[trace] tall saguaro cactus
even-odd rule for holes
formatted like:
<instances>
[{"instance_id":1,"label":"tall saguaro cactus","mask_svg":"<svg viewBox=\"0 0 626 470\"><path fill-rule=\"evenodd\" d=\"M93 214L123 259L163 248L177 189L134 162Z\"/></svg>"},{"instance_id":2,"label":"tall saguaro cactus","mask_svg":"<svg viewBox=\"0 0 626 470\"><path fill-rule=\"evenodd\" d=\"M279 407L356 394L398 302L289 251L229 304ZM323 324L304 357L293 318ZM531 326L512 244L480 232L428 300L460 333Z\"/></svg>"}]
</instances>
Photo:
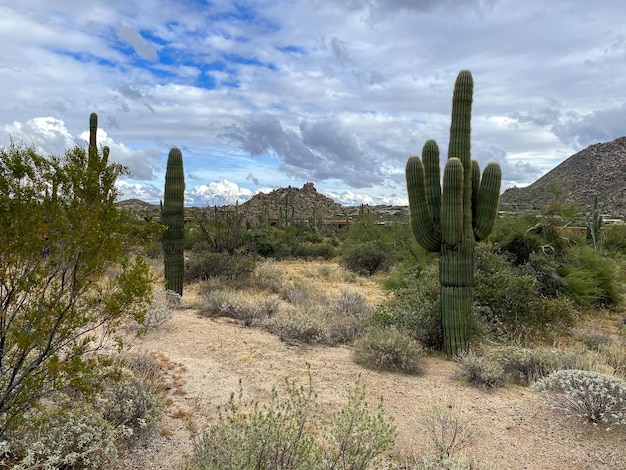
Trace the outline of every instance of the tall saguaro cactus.
<instances>
[{"instance_id":1,"label":"tall saguaro cactus","mask_svg":"<svg viewBox=\"0 0 626 470\"><path fill-rule=\"evenodd\" d=\"M167 227L162 237L164 256L164 270L166 282L166 288L182 295L183 289L184 259L183 255L184 241L184 192L185 188L182 152L176 147L172 147L169 153L166 170L164 194L164 200L161 205L161 221Z\"/></svg>"},{"instance_id":2,"label":"tall saguaro cactus","mask_svg":"<svg viewBox=\"0 0 626 470\"><path fill-rule=\"evenodd\" d=\"M470 71L464 70L459 73L454 88L448 159L444 168L443 185L440 181L439 148L434 140L428 140L424 146L421 159L416 156L409 157L406 167L406 177L412 230L418 242L428 251L440 251L441 318L446 352L451 356L467 351L469 344L469 321L472 301L473 273L473 256L475 241L484 239L492 230L497 212L502 171L497 163L490 163L485 169L481 178L478 162L472 160L470 151L471 111L473 92L473 79Z\"/></svg>"},{"instance_id":3,"label":"tall saguaro cactus","mask_svg":"<svg viewBox=\"0 0 626 470\"><path fill-rule=\"evenodd\" d=\"M103 146L102 158L100 158L97 146L97 138L98 118L96 113L90 113L88 157L86 173L85 199L87 203L93 203L98 201L109 193L113 186L113 180L110 175L110 170L107 170L109 151L109 146Z\"/></svg>"}]
</instances>

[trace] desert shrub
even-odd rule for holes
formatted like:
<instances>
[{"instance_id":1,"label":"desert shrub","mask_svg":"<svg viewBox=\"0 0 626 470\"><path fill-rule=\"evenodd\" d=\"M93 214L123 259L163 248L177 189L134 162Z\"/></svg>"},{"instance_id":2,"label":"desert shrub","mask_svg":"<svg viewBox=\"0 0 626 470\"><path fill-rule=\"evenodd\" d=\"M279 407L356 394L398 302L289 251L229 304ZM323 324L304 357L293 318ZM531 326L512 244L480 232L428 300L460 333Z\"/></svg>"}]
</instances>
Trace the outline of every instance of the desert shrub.
<instances>
[{"instance_id":1,"label":"desert shrub","mask_svg":"<svg viewBox=\"0 0 626 470\"><path fill-rule=\"evenodd\" d=\"M371 328L355 342L353 353L355 362L366 367L374 369L408 373L420 373L423 353L422 346L407 333L392 326L387 328L375 327Z\"/></svg>"},{"instance_id":2,"label":"desert shrub","mask_svg":"<svg viewBox=\"0 0 626 470\"><path fill-rule=\"evenodd\" d=\"M591 371L579 370L559 370L534 383L533 390L542 393L551 407L567 414L584 418L594 423L609 425L626 425L626 381L611 375Z\"/></svg>"},{"instance_id":3,"label":"desert shrub","mask_svg":"<svg viewBox=\"0 0 626 470\"><path fill-rule=\"evenodd\" d=\"M203 307L200 313L207 316L220 316L232 318L241 321L244 326L251 326L259 324L267 318L275 314L279 309L279 299L274 296L265 297L262 302L254 299L243 298L238 292L226 290L212 290L203 296Z\"/></svg>"},{"instance_id":4,"label":"desert shrub","mask_svg":"<svg viewBox=\"0 0 626 470\"><path fill-rule=\"evenodd\" d=\"M182 306L182 297L176 292L169 290L164 291L160 290L154 290L152 301L148 304L145 317L141 323L136 321L133 322L133 326L140 331L150 329L155 329L167 323L172 317L172 309L179 308Z\"/></svg>"},{"instance_id":5,"label":"desert shrub","mask_svg":"<svg viewBox=\"0 0 626 470\"><path fill-rule=\"evenodd\" d=\"M613 374L622 378L626 379L626 344L622 336L618 339L613 339L599 345L597 349L598 352L604 360L606 364L612 368Z\"/></svg>"},{"instance_id":6,"label":"desert shrub","mask_svg":"<svg viewBox=\"0 0 626 470\"><path fill-rule=\"evenodd\" d=\"M426 429L430 437L435 450L435 461L441 463L447 461L460 451L475 444L476 440L475 436L467 424L463 419L451 412L443 410L438 407L434 407L433 410L422 418L422 422Z\"/></svg>"},{"instance_id":7,"label":"desert shrub","mask_svg":"<svg viewBox=\"0 0 626 470\"><path fill-rule=\"evenodd\" d=\"M364 331L368 320L372 313L373 308L360 293L344 291L340 292L339 296L330 301L325 314L329 327L329 339L334 344L348 342L360 336Z\"/></svg>"},{"instance_id":8,"label":"desert shrub","mask_svg":"<svg viewBox=\"0 0 626 470\"><path fill-rule=\"evenodd\" d=\"M431 264L420 272L414 270L406 277L405 286L395 291L395 299L387 302L381 306L377 307L371 318L372 324L385 327L392 326L407 333L417 340L427 348L440 349L443 344L443 335L440 310L438 270L436 264Z\"/></svg>"},{"instance_id":9,"label":"desert shrub","mask_svg":"<svg viewBox=\"0 0 626 470\"><path fill-rule=\"evenodd\" d=\"M537 289L539 284L530 270L510 265L505 257L499 255L482 243L477 246L474 296L476 304L483 308L483 317L493 333L511 338L529 335L548 330L557 331L573 323L576 313L574 305L565 298L555 298L543 297Z\"/></svg>"},{"instance_id":10,"label":"desert shrub","mask_svg":"<svg viewBox=\"0 0 626 470\"><path fill-rule=\"evenodd\" d=\"M623 254L626 253L626 225L622 224L618 225L606 225L601 228L601 234L600 238L602 246L604 249L612 253L619 253Z\"/></svg>"},{"instance_id":11,"label":"desert shrub","mask_svg":"<svg viewBox=\"0 0 626 470\"><path fill-rule=\"evenodd\" d=\"M258 264L249 281L249 287L278 294L281 291L283 282L281 270L273 259L267 259Z\"/></svg>"},{"instance_id":12,"label":"desert shrub","mask_svg":"<svg viewBox=\"0 0 626 470\"><path fill-rule=\"evenodd\" d=\"M282 341L298 344L299 343L307 344L328 342L330 333L328 325L324 318L318 314L312 314L296 309L290 309L288 310L283 310L277 314L267 319L264 323L265 327L271 332L279 336Z\"/></svg>"},{"instance_id":13,"label":"desert shrub","mask_svg":"<svg viewBox=\"0 0 626 470\"><path fill-rule=\"evenodd\" d=\"M185 261L185 267L184 276L186 281L192 281L203 280L211 278L217 278L225 280L238 282L242 285L245 285L254 272L256 267L256 262L252 257L238 254L221 253L203 253L195 254Z\"/></svg>"},{"instance_id":14,"label":"desert shrub","mask_svg":"<svg viewBox=\"0 0 626 470\"><path fill-rule=\"evenodd\" d=\"M619 304L621 300L621 294L620 285L621 279L614 261L610 258L602 256L599 252L588 246L584 246L574 250L570 250L567 254L565 262L558 270L559 275L563 278L566 291L577 304L583 307L613 306Z\"/></svg>"},{"instance_id":15,"label":"desert shrub","mask_svg":"<svg viewBox=\"0 0 626 470\"><path fill-rule=\"evenodd\" d=\"M456 358L459 369L458 376L467 380L472 385L482 388L496 388L504 385L506 383L504 370L501 364L489 357L476 355L472 351L459 356Z\"/></svg>"},{"instance_id":16,"label":"desert shrub","mask_svg":"<svg viewBox=\"0 0 626 470\"><path fill-rule=\"evenodd\" d=\"M154 359L146 352L130 353L116 361L112 370L101 382L102 389L93 399L94 405L104 419L114 427L117 432L127 437L128 443L151 430L158 421L164 408L164 397L166 389L162 371Z\"/></svg>"},{"instance_id":17,"label":"desert shrub","mask_svg":"<svg viewBox=\"0 0 626 470\"><path fill-rule=\"evenodd\" d=\"M255 400L244 400L241 385L238 395L232 394L228 404L219 410L218 421L205 432L195 444L194 451L189 463L191 469L245 470L258 468L292 470L321 469L325 468L364 469L376 464L383 453L394 445L395 432L391 419L385 417L381 402L375 414L371 413L366 405L365 394L358 381L349 395L347 405L331 417L329 424L325 425L317 421L319 414L319 406L310 380L308 387L297 386L285 379L286 389L282 394L274 389L269 403L261 404Z\"/></svg>"},{"instance_id":18,"label":"desert shrub","mask_svg":"<svg viewBox=\"0 0 626 470\"><path fill-rule=\"evenodd\" d=\"M334 259L337 255L337 250L332 244L326 243L316 243L305 242L292 245L292 255L298 258L311 259L322 258L326 260Z\"/></svg>"},{"instance_id":19,"label":"desert shrub","mask_svg":"<svg viewBox=\"0 0 626 470\"><path fill-rule=\"evenodd\" d=\"M474 458L465 456L445 458L440 460L426 457L410 456L411 457L406 457L392 467L392 469L396 470L478 470L483 468L480 462ZM483 467L487 468L491 467Z\"/></svg>"},{"instance_id":20,"label":"desert shrub","mask_svg":"<svg viewBox=\"0 0 626 470\"><path fill-rule=\"evenodd\" d=\"M63 401L57 401L51 405L32 410L28 417L28 425L22 427L15 438L11 440L9 457L13 462L13 469L45 468L50 470L111 468L117 460L118 454L116 442L119 436L113 425L104 419L99 412L90 405L83 402L74 403L66 396Z\"/></svg>"},{"instance_id":21,"label":"desert shrub","mask_svg":"<svg viewBox=\"0 0 626 470\"><path fill-rule=\"evenodd\" d=\"M340 258L340 264L351 271L355 272L359 274L371 276L377 272L385 272L389 270L393 261L393 253L387 245L378 241L370 241L359 243L349 243L345 246Z\"/></svg>"},{"instance_id":22,"label":"desert shrub","mask_svg":"<svg viewBox=\"0 0 626 470\"><path fill-rule=\"evenodd\" d=\"M492 359L498 359L507 375L511 380L527 385L550 374L554 371L568 369L591 369L596 366L589 357L580 352L564 350L546 347L540 347L531 349L514 347L504 347L491 350L487 355Z\"/></svg>"},{"instance_id":23,"label":"desert shrub","mask_svg":"<svg viewBox=\"0 0 626 470\"><path fill-rule=\"evenodd\" d=\"M63 157L37 155L35 149L11 143L8 148L0 148L0 342L0 439L14 427L19 426L25 413L44 399L52 396L71 383L80 381L87 386L97 384L92 376L98 372L94 354L112 341L117 332L132 321L144 322L147 303L151 300L154 278L145 259L135 253L133 246L133 225L128 212L118 210L115 204L118 194L116 178L128 172L122 165L109 163L94 145L88 150L78 147L67 150Z\"/></svg>"},{"instance_id":24,"label":"desert shrub","mask_svg":"<svg viewBox=\"0 0 626 470\"><path fill-rule=\"evenodd\" d=\"M313 305L324 305L328 304L328 299L323 294L319 292L311 285L301 280L294 280L296 281L291 281L284 286L281 292L281 298L298 307L307 308Z\"/></svg>"},{"instance_id":25,"label":"desert shrub","mask_svg":"<svg viewBox=\"0 0 626 470\"><path fill-rule=\"evenodd\" d=\"M348 394L348 402L343 408L333 415L329 425L324 428L322 433L323 443L323 464L321 468L332 469L339 468L347 470L365 470L369 468L381 468L383 453L393 447L396 435L393 419L385 416L382 398L380 400L375 413L371 413L367 404L365 389L358 378L355 384Z\"/></svg>"}]
</instances>

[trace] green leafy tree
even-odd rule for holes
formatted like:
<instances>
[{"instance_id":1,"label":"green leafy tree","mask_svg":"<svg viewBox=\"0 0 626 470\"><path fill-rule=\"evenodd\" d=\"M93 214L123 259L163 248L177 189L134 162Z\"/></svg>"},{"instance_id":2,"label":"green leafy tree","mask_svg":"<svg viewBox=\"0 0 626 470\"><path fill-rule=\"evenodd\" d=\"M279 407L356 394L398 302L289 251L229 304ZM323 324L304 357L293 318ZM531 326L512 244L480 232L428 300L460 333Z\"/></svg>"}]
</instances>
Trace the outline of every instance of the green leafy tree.
<instances>
[{"instance_id":1,"label":"green leafy tree","mask_svg":"<svg viewBox=\"0 0 626 470\"><path fill-rule=\"evenodd\" d=\"M117 177L127 172L122 165L107 163L108 149L98 150L95 145L95 124L92 116L92 137L88 151L78 146L67 151L64 157L42 157L32 148L11 143L9 147L0 149L0 439L17 426L26 411L41 399L65 387L94 387L90 380L98 356L93 353L102 348L118 326L129 317L141 321L145 316L145 303L151 294L152 277L145 259L131 256L129 243L125 239L128 217L115 207Z\"/></svg>"}]
</instances>

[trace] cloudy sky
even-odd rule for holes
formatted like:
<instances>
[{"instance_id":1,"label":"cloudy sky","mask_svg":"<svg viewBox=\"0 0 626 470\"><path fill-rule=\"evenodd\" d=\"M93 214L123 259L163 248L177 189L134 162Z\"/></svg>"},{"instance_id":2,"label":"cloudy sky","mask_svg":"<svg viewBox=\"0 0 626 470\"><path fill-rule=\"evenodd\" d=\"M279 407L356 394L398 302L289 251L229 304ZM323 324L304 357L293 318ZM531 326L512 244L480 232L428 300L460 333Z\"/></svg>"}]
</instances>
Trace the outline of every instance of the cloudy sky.
<instances>
[{"instance_id":1,"label":"cloudy sky","mask_svg":"<svg viewBox=\"0 0 626 470\"><path fill-rule=\"evenodd\" d=\"M212 204L247 200L255 192L289 185L299 187L311 180L321 192L344 204L403 204L407 201L403 170L408 155L420 152L425 139L436 138L445 158L453 83L459 70L471 69L475 84L472 130L472 155L483 167L491 160L502 164L504 187L527 185L583 147L626 135L626 3L621 0L218 0L0 0L0 145L6 145L10 139L34 144L44 154L60 154L75 142L85 144L90 112L99 114L99 143L111 146L111 158L128 165L133 175L119 182L125 197L157 202L162 197L165 163L171 145L183 149L188 204Z\"/></svg>"}]
</instances>

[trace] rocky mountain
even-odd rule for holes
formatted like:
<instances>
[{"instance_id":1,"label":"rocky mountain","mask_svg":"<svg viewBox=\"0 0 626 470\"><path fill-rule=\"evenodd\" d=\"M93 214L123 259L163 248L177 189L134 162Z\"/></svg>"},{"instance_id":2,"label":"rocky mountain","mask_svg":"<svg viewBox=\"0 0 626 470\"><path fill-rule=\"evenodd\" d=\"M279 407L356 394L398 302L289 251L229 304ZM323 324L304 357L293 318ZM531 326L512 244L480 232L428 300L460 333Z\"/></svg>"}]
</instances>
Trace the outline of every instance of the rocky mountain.
<instances>
[{"instance_id":1,"label":"rocky mountain","mask_svg":"<svg viewBox=\"0 0 626 470\"><path fill-rule=\"evenodd\" d=\"M527 187L507 189L501 196L500 204L502 209L509 207L542 209L558 197L566 204L575 202L588 209L592 206L594 196L598 197L598 206L601 212L616 217L626 217L626 137L621 137L613 141L592 145L573 155L549 172Z\"/></svg>"},{"instance_id":2,"label":"rocky mountain","mask_svg":"<svg viewBox=\"0 0 626 470\"><path fill-rule=\"evenodd\" d=\"M282 217L293 220L307 220L313 216L320 220L329 220L346 219L347 213L343 207L332 199L318 192L312 183L308 182L301 189L290 187L277 189L269 193L258 193L240 206L240 211L253 216L260 216L265 213L271 219Z\"/></svg>"}]
</instances>

